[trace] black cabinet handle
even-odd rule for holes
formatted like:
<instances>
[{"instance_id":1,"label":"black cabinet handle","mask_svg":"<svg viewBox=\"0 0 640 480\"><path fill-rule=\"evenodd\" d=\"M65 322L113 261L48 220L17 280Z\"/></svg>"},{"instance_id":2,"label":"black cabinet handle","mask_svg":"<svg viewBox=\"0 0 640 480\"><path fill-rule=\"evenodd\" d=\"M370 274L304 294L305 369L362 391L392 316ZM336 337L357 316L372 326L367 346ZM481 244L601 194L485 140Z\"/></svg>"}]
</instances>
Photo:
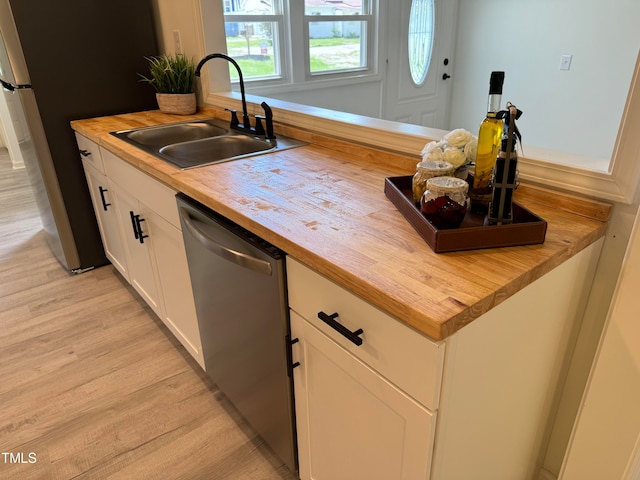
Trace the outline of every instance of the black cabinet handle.
<instances>
[{"instance_id":1,"label":"black cabinet handle","mask_svg":"<svg viewBox=\"0 0 640 480\"><path fill-rule=\"evenodd\" d=\"M442 76L442 80L448 80L446 79L451 78L451 76L446 73L445 72Z\"/></svg>"},{"instance_id":2,"label":"black cabinet handle","mask_svg":"<svg viewBox=\"0 0 640 480\"><path fill-rule=\"evenodd\" d=\"M134 212L130 210L130 215L135 239L139 240L140 244L144 244L144 239L149 237L145 235L140 224L146 220L143 218L141 218L139 214L134 214Z\"/></svg>"},{"instance_id":3,"label":"black cabinet handle","mask_svg":"<svg viewBox=\"0 0 640 480\"><path fill-rule=\"evenodd\" d=\"M101 186L99 186L99 188L102 204L104 211L108 211L108 207L112 205L111 204L106 202L106 200L104 194L104 193L108 191L108 189L106 189Z\"/></svg>"},{"instance_id":4,"label":"black cabinet handle","mask_svg":"<svg viewBox=\"0 0 640 480\"><path fill-rule=\"evenodd\" d=\"M139 243L144 244L144 239L149 237L148 236L144 234L140 223L145 221L145 219L140 217L140 215L135 215L136 222L137 226Z\"/></svg>"},{"instance_id":5,"label":"black cabinet handle","mask_svg":"<svg viewBox=\"0 0 640 480\"><path fill-rule=\"evenodd\" d=\"M299 338L291 339L291 335L287 335L286 337L287 349L286 347L287 361L287 367L288 365L287 372L289 377L293 377L293 369L300 366L300 362L293 362L291 346L299 342Z\"/></svg>"},{"instance_id":6,"label":"black cabinet handle","mask_svg":"<svg viewBox=\"0 0 640 480\"><path fill-rule=\"evenodd\" d=\"M318 318L337 331L345 337L356 345L361 346L364 340L358 336L363 334L363 329L358 329L354 331L351 331L343 325L335 320L339 315L338 313L334 313L328 316L325 312L321 311L318 314Z\"/></svg>"},{"instance_id":7,"label":"black cabinet handle","mask_svg":"<svg viewBox=\"0 0 640 480\"><path fill-rule=\"evenodd\" d=\"M88 157L91 156L91 152L87 150L81 149L79 151L80 155L84 157Z\"/></svg>"},{"instance_id":8,"label":"black cabinet handle","mask_svg":"<svg viewBox=\"0 0 640 480\"><path fill-rule=\"evenodd\" d=\"M130 211L130 217L131 219L134 236L136 240L139 240L138 227L136 220L136 216L133 211Z\"/></svg>"}]
</instances>

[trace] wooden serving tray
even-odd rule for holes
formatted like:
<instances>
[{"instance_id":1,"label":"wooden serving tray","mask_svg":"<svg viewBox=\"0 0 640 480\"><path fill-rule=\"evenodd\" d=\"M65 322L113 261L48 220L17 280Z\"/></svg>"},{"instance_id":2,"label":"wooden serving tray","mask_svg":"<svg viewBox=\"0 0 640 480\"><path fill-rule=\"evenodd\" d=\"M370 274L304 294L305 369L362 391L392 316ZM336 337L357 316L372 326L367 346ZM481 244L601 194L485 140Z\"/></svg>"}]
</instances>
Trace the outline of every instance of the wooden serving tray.
<instances>
[{"instance_id":1,"label":"wooden serving tray","mask_svg":"<svg viewBox=\"0 0 640 480\"><path fill-rule=\"evenodd\" d=\"M465 250L513 246L543 243L546 236L547 222L517 203L513 202L513 210L514 223L501 225L484 225L485 217L474 214L468 211L460 227L453 229L438 229L424 217L413 200L412 189L412 176L401 176L385 178L385 194L434 251L438 253Z\"/></svg>"}]
</instances>

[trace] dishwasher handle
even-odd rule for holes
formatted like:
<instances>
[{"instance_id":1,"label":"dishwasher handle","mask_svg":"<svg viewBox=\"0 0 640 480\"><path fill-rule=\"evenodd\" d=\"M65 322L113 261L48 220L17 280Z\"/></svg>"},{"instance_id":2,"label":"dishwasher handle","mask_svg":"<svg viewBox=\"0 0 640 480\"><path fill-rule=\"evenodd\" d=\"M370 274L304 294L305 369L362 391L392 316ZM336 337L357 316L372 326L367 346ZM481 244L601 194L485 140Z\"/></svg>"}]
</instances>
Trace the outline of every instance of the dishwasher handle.
<instances>
[{"instance_id":1,"label":"dishwasher handle","mask_svg":"<svg viewBox=\"0 0 640 480\"><path fill-rule=\"evenodd\" d=\"M271 263L234 250L222 245L211 238L195 224L199 221L192 217L186 208L180 206L180 214L189 233L199 241L201 245L211 252L218 256L245 268L270 276L272 273L272 268Z\"/></svg>"}]
</instances>

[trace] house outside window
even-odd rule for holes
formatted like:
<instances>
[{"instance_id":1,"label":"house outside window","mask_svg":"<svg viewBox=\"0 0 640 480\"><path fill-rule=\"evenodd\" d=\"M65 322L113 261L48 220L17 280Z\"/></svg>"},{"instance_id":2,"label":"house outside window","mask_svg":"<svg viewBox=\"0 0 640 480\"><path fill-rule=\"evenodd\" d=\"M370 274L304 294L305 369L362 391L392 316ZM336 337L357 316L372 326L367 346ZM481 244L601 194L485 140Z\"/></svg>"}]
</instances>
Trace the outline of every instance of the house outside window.
<instances>
[{"instance_id":1,"label":"house outside window","mask_svg":"<svg viewBox=\"0 0 640 480\"><path fill-rule=\"evenodd\" d=\"M375 74L375 63L377 23L376 18L377 0L263 0L221 0L223 5L227 51L240 65L246 82L261 82L265 85L289 84ZM230 69L231 80L237 80L235 69Z\"/></svg>"}]
</instances>

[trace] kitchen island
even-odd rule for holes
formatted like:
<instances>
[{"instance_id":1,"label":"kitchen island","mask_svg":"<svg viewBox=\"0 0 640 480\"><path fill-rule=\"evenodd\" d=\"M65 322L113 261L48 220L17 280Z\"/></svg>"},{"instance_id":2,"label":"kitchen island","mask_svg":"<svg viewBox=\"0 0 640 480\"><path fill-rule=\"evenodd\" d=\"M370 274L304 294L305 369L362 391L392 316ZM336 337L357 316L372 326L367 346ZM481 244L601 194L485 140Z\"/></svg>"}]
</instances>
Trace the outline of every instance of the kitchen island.
<instances>
[{"instance_id":1,"label":"kitchen island","mask_svg":"<svg viewBox=\"0 0 640 480\"><path fill-rule=\"evenodd\" d=\"M291 349L303 366L295 374L301 478L337 478L317 445L331 446L332 439L347 433L329 420L342 408L339 403L321 412L314 397L332 387L306 368L330 357L336 362L322 371L358 379L358 389L348 391L349 404L365 413L355 425L362 429L366 417L379 419L366 435L352 437L349 446L389 467L386 478L463 478L469 472L476 472L474 478L533 478L575 338L607 224L610 207L603 203L521 184L515 199L549 223L544 244L438 254L432 251L384 194L384 177L412 174L418 159L278 125L275 132L308 142L308 146L187 170L178 169L110 135L112 131L215 116L224 117L224 112L205 109L191 117L166 116L156 111L77 121L71 124L77 133L170 189L188 195L287 252L291 270L289 290L293 334L302 340ZM341 308L354 311L366 325L364 350L335 337L327 342L331 333L307 311L324 291L340 299ZM380 436L406 446L392 458L375 454ZM374 392L390 410L378 411L368 392ZM347 467L338 461L336 468L348 479ZM318 433L318 425L334 425L335 429ZM351 475L363 473L362 464L355 463ZM384 478L376 462L369 461L379 478ZM310 358L313 353L323 351L323 356ZM466 465L456 458L464 454ZM352 419L345 410L344 421Z\"/></svg>"}]
</instances>

